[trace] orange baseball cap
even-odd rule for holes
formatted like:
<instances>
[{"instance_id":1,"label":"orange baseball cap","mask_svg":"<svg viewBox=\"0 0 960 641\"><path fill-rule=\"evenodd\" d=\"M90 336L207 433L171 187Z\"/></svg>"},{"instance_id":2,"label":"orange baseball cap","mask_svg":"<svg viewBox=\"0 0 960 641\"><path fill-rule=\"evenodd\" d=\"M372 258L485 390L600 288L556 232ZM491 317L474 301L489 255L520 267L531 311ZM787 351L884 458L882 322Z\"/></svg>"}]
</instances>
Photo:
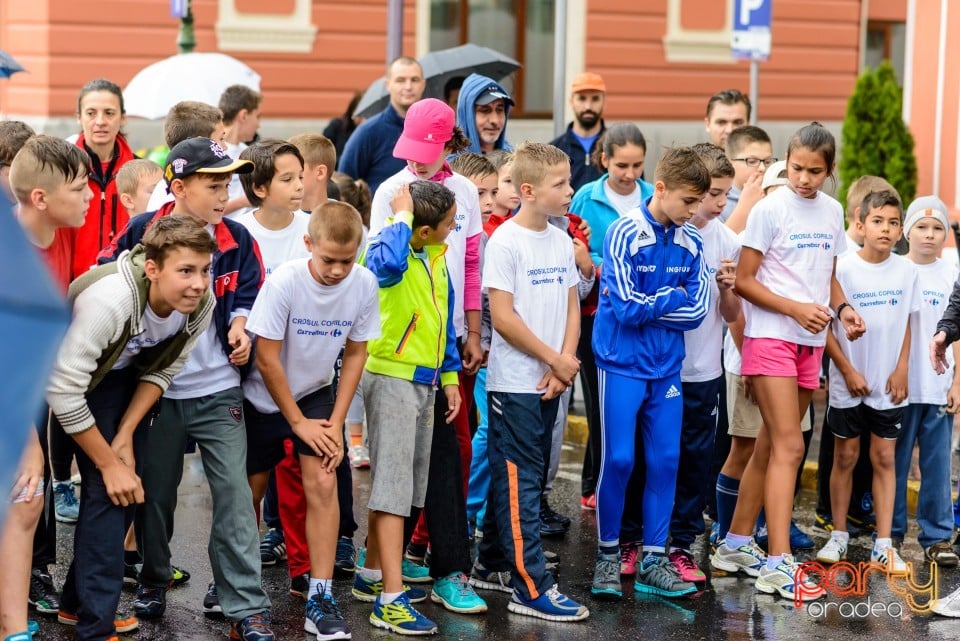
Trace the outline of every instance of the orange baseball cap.
<instances>
[{"instance_id":1,"label":"orange baseball cap","mask_svg":"<svg viewBox=\"0 0 960 641\"><path fill-rule=\"evenodd\" d=\"M575 93L587 91L591 91L606 92L606 86L604 80L599 74L588 72L577 74L573 79L571 85L571 92Z\"/></svg>"}]
</instances>

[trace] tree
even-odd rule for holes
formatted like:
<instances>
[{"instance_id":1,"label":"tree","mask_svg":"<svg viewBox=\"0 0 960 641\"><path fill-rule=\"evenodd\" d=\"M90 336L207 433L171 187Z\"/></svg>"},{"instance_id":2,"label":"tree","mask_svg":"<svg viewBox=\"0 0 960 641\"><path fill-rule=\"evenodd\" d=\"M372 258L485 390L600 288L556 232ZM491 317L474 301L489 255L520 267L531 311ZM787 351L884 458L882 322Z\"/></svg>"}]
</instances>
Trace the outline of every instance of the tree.
<instances>
[{"instance_id":1,"label":"tree","mask_svg":"<svg viewBox=\"0 0 960 641\"><path fill-rule=\"evenodd\" d=\"M902 91L898 85L892 68L887 60L875 69L868 69L859 77L849 101L842 129L842 153L839 170L842 185L839 197L841 203L845 203L848 186L862 175L876 175L884 178L896 188L905 206L914 199L917 185L917 168L912 135L902 118Z\"/></svg>"}]
</instances>

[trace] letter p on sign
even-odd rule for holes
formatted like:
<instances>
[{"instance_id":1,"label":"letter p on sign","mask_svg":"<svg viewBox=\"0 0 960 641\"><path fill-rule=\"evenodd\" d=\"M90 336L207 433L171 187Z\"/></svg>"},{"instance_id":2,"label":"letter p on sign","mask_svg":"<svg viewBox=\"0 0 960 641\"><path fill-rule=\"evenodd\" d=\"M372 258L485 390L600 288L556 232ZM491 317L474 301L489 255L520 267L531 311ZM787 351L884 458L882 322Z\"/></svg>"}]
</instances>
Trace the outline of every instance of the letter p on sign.
<instances>
[{"instance_id":1,"label":"letter p on sign","mask_svg":"<svg viewBox=\"0 0 960 641\"><path fill-rule=\"evenodd\" d=\"M747 26L751 24L750 19L750 14L755 11L761 8L765 0L741 0L740 11L738 23L743 26Z\"/></svg>"}]
</instances>

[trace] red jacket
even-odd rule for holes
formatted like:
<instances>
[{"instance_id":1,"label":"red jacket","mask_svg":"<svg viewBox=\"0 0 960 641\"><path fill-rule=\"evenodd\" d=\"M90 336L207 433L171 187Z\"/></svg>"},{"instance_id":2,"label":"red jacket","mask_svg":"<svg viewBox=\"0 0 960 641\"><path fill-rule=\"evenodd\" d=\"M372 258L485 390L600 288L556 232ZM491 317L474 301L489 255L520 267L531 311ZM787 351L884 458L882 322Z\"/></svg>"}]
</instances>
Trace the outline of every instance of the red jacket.
<instances>
[{"instance_id":1,"label":"red jacket","mask_svg":"<svg viewBox=\"0 0 960 641\"><path fill-rule=\"evenodd\" d=\"M77 232L71 278L77 278L97 263L97 256L101 249L108 246L118 232L125 228L130 216L119 200L115 180L117 172L127 162L136 157L123 137L118 134L113 159L104 166L97 155L85 145L82 133L77 140L76 145L87 152L90 157L91 170L89 184L93 194L83 226Z\"/></svg>"},{"instance_id":2,"label":"red jacket","mask_svg":"<svg viewBox=\"0 0 960 641\"><path fill-rule=\"evenodd\" d=\"M596 267L596 283L587 298L581 302L581 315L586 316L593 316L596 311L598 300L599 267ZM565 215L568 220L567 231L571 238L577 238L589 247L589 241L580 228L582 222L582 218L575 214L569 212ZM498 227L512 216L503 216L492 214L483 228L485 234L489 238Z\"/></svg>"}]
</instances>

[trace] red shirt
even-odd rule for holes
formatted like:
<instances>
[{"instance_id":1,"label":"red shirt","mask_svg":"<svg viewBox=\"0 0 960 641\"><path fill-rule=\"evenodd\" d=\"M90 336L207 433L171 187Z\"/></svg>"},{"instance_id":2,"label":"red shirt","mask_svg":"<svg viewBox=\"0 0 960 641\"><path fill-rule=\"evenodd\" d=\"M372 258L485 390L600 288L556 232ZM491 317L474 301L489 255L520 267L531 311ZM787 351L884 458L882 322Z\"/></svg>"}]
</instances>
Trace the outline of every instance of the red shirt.
<instances>
[{"instance_id":1,"label":"red shirt","mask_svg":"<svg viewBox=\"0 0 960 641\"><path fill-rule=\"evenodd\" d=\"M53 244L46 248L38 248L50 271L51 275L60 286L63 292L66 293L71 281L71 276L73 265L76 230L69 228L56 228Z\"/></svg>"}]
</instances>

